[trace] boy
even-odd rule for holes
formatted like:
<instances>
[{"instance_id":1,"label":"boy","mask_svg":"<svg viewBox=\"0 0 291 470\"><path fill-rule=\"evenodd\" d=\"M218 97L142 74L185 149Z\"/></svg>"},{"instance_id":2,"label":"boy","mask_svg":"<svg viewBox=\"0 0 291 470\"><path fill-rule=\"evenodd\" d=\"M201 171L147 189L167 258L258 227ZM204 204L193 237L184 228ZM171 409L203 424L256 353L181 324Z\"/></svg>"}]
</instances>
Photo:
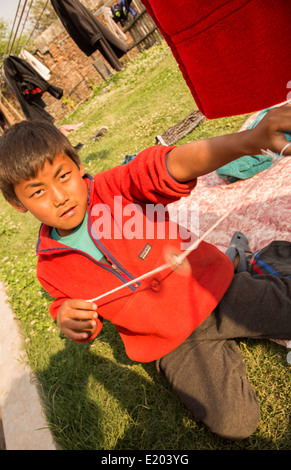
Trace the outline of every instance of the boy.
<instances>
[{"instance_id":1,"label":"boy","mask_svg":"<svg viewBox=\"0 0 291 470\"><path fill-rule=\"evenodd\" d=\"M212 171L241 156L261 153L262 148L280 152L287 144L283 131L291 130L291 104L273 110L252 130L195 142L178 147L153 146L143 151L131 162L98 174L93 178L86 174L78 156L66 138L52 125L41 122L22 122L9 129L0 140L0 187L7 201L19 212L29 211L42 222L37 245L38 261L37 274L39 281L54 299L49 310L64 334L73 340L83 342L95 339L102 327L103 317L113 322L122 338L128 355L131 359L143 362L155 361L158 371L168 379L175 391L196 419L203 421L214 433L229 439L244 439L255 431L259 418L259 406L246 376L244 363L233 338L246 337L287 339L291 336L291 251L289 242L275 242L261 252L262 257L273 264L282 276L266 274L254 276L240 268L245 264L250 272L249 248L242 234L236 234L228 251L230 258L210 244L203 242L186 258L191 272L183 276L174 269L168 268L151 277L104 296L96 303L90 300L106 293L164 264L164 248L169 244L179 251L184 240L169 218L155 220L147 210L150 204L162 206L189 194L195 186L197 177ZM130 216L134 210L139 231L137 236L133 236ZM291 148L286 148L285 155L291 155ZM233 274L239 265L241 273ZM164 232L160 237L161 221Z\"/></svg>"}]
</instances>

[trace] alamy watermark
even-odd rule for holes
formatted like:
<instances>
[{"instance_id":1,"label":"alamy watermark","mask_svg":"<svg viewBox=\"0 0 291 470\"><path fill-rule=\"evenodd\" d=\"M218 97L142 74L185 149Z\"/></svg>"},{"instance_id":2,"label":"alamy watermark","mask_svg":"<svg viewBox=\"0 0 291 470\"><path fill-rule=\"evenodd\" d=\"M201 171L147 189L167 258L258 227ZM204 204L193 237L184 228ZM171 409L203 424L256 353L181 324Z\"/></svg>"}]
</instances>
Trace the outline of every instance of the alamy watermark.
<instances>
[{"instance_id":1,"label":"alamy watermark","mask_svg":"<svg viewBox=\"0 0 291 470\"><path fill-rule=\"evenodd\" d=\"M161 239L168 240L181 239L181 250L185 250L196 240L199 235L199 209L198 204L191 205L191 208L181 207L176 207L172 205L165 206L162 204L147 203L143 204L132 203L122 204L122 196L114 196L113 214L109 205L103 204L95 204L92 209L91 215L93 220L92 229L99 239L125 239L129 240L136 239Z\"/></svg>"}]
</instances>

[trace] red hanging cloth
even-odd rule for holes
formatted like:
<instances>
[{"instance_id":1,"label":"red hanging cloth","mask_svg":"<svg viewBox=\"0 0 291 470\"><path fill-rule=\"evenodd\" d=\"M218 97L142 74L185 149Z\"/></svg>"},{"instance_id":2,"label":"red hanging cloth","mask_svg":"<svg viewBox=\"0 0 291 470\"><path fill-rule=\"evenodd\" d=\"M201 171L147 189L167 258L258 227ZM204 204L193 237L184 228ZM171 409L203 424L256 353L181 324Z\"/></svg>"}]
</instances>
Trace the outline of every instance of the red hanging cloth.
<instances>
[{"instance_id":1,"label":"red hanging cloth","mask_svg":"<svg viewBox=\"0 0 291 470\"><path fill-rule=\"evenodd\" d=\"M195 0L142 0L143 3L170 47L196 103L200 110L206 117L211 118L249 113L266 108L286 100L291 90L291 51L289 39L291 20L291 0L210 0L206 2Z\"/></svg>"}]
</instances>

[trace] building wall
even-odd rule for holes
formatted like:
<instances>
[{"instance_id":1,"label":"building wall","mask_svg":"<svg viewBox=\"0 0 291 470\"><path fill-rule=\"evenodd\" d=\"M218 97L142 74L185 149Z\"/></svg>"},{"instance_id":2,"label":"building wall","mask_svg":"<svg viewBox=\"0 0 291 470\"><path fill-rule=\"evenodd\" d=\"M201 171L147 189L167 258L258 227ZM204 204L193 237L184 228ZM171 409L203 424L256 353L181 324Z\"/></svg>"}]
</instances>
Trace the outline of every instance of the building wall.
<instances>
[{"instance_id":1,"label":"building wall","mask_svg":"<svg viewBox=\"0 0 291 470\"><path fill-rule=\"evenodd\" d=\"M103 79L96 69L93 65L94 61L99 58L104 62L111 73L115 72L101 54L97 51L89 57L82 52L68 34L59 19L58 19L34 41L30 51L41 62L50 69L51 75L49 82L63 89L63 97L60 101L52 97L48 93L44 93L43 98L47 106L46 110L55 117L56 123L67 115L78 105L86 100L91 96L93 87L101 83ZM101 12L101 8L104 4L108 6L118 2L102 0L82 0L82 3L94 13L97 13L98 19L107 25ZM138 53L136 46L121 58L120 62L125 63ZM145 9L139 0L133 0L132 7L138 12ZM133 42L130 31L126 32L127 39L126 43L130 46ZM132 22L132 14L129 15L128 23ZM146 12L146 21L152 21Z\"/></svg>"}]
</instances>

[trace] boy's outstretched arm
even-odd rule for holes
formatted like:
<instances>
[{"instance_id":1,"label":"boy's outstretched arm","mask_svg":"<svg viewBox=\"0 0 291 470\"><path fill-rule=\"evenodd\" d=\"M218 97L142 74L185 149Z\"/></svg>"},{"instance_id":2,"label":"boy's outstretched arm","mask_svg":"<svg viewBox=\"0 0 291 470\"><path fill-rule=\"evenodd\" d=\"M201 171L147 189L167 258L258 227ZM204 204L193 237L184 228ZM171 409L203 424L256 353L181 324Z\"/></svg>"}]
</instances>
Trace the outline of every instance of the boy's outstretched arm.
<instances>
[{"instance_id":1,"label":"boy's outstretched arm","mask_svg":"<svg viewBox=\"0 0 291 470\"><path fill-rule=\"evenodd\" d=\"M192 142L175 148L168 154L167 162L168 170L175 179L182 182L188 181L213 171L236 159L246 155L254 155L261 154L262 149L280 153L287 142L286 137L283 132L291 130L291 104L287 104L270 110L255 128L237 133ZM291 155L291 146L283 153L286 155Z\"/></svg>"}]
</instances>

